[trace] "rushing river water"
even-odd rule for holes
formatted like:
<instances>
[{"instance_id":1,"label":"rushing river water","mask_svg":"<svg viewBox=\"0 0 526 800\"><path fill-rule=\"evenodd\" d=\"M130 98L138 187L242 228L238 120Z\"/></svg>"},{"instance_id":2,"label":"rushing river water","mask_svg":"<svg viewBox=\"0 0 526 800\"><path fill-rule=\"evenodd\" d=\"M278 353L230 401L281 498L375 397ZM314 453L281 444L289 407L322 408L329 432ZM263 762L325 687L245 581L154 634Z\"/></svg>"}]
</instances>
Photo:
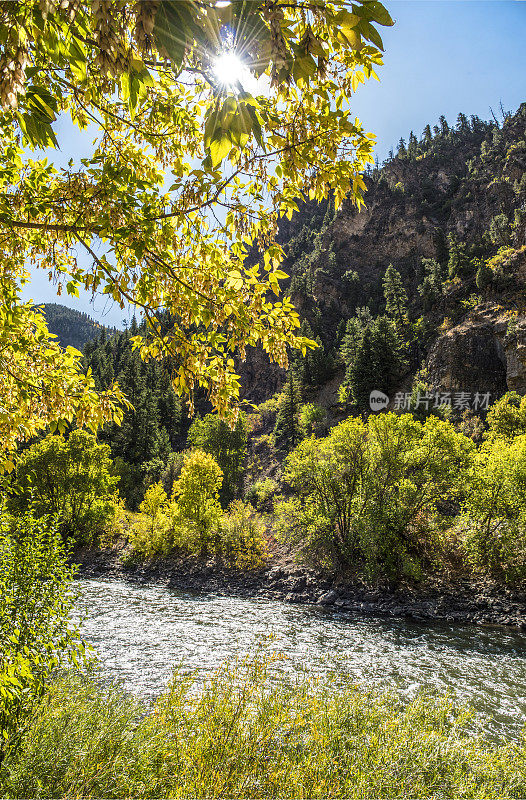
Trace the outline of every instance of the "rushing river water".
<instances>
[{"instance_id":1,"label":"rushing river water","mask_svg":"<svg viewBox=\"0 0 526 800\"><path fill-rule=\"evenodd\" d=\"M270 650L279 650L285 657L275 668L290 673L305 671L311 674L342 673L363 684L395 688L405 697L413 697L420 689L447 690L485 715L487 733L517 737L526 720L526 636L510 629L362 618L313 606L292 605L270 600L178 593L159 586L141 586L119 581L81 580L78 607L84 636L94 647L105 676L122 681L127 689L144 697L152 697L161 692L169 680L173 665L178 664L204 677L226 660L252 652L261 643Z\"/></svg>"}]
</instances>

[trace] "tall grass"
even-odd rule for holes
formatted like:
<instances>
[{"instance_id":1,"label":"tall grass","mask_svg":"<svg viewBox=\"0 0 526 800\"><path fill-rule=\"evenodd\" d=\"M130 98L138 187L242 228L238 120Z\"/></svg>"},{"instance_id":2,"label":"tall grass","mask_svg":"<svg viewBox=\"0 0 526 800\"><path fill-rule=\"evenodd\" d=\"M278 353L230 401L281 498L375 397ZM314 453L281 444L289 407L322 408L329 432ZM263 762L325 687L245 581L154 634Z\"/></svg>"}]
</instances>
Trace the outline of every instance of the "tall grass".
<instances>
[{"instance_id":1,"label":"tall grass","mask_svg":"<svg viewBox=\"0 0 526 800\"><path fill-rule=\"evenodd\" d=\"M449 700L421 697L403 706L394 695L364 691L349 685L332 686L305 679L290 683L268 684L268 662L259 658L220 670L197 692L189 679L177 673L165 695L149 708L114 687L103 688L92 678L70 673L56 682L39 706L17 757L1 767L0 792L7 797L60 797L121 798L128 797L328 798L441 797L494 798L526 796L526 740L494 747L467 729L468 712L456 709Z\"/></svg>"}]
</instances>

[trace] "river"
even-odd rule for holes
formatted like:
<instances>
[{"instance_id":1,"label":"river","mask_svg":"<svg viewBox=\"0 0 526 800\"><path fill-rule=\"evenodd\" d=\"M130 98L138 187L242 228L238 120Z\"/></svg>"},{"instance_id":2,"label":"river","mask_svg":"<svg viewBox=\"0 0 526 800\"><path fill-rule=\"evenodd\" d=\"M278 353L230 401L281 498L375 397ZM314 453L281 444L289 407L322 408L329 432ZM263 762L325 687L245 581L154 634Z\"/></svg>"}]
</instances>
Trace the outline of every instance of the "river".
<instances>
[{"instance_id":1,"label":"river","mask_svg":"<svg viewBox=\"0 0 526 800\"><path fill-rule=\"evenodd\" d=\"M526 635L511 629L372 618L363 618L315 606L294 605L263 599L248 599L210 594L192 595L153 585L138 585L126 582L83 579L78 582L80 591L77 606L85 639L93 645L105 677L118 680L131 692L149 699L160 693L167 684L174 665L181 664L184 670L194 670L203 679L224 661L253 652L258 645L284 655L274 668L289 676L302 671L319 675L334 673L349 676L355 683L394 688L407 699L422 690L450 691L458 700L469 703L482 716L485 731L493 738L503 736L517 738L526 720Z\"/></svg>"}]
</instances>

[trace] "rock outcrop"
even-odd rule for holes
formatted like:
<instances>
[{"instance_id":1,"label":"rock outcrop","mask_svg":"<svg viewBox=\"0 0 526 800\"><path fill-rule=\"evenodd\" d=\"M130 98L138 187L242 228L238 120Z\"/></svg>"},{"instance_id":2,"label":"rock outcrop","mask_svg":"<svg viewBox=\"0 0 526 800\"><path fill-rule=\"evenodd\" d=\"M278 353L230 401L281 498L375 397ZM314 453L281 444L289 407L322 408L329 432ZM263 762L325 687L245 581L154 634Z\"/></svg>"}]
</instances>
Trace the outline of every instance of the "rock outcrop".
<instances>
[{"instance_id":1,"label":"rock outcrop","mask_svg":"<svg viewBox=\"0 0 526 800\"><path fill-rule=\"evenodd\" d=\"M477 308L459 323L439 336L428 356L428 375L434 388L449 392L490 393L494 399L510 389L526 395L526 315L512 316L494 304L488 304Z\"/></svg>"},{"instance_id":2,"label":"rock outcrop","mask_svg":"<svg viewBox=\"0 0 526 800\"><path fill-rule=\"evenodd\" d=\"M336 214L329 201L299 203L299 213L280 222L280 240L287 254L283 267L292 278L283 287L289 291L302 319L308 322L313 337L317 337L331 361L338 367L337 353L347 321L356 314L357 309L368 306L373 315L382 314L385 306L381 281L390 263L400 274L409 299L409 318L427 332L409 354L411 372L397 389L407 391L416 372L426 365L433 385L445 391L490 392L494 399L509 389L526 393L526 102L499 125L474 118L457 122L456 128L436 133L432 141L421 140L415 153L395 156L367 176L366 206L359 210L347 199ZM259 402L281 387L284 373L270 367L262 356L252 354L241 372L245 398ZM440 266L443 291L424 298L424 282L428 276L425 259L434 259ZM464 263L449 275L448 259L454 243L461 251ZM480 266L490 271L484 282L476 277Z\"/></svg>"}]
</instances>

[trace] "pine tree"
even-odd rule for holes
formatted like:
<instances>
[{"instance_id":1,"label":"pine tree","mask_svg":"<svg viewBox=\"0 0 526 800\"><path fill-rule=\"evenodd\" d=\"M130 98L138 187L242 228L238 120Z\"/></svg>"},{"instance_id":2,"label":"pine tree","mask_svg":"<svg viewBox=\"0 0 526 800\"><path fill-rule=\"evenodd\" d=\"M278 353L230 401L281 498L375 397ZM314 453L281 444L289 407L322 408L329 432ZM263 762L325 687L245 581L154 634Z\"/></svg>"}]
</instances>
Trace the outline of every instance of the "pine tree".
<instances>
[{"instance_id":1,"label":"pine tree","mask_svg":"<svg viewBox=\"0 0 526 800\"><path fill-rule=\"evenodd\" d=\"M469 133L470 129L467 117L464 113L459 113L457 118L456 129L461 133Z\"/></svg>"},{"instance_id":2,"label":"pine tree","mask_svg":"<svg viewBox=\"0 0 526 800\"><path fill-rule=\"evenodd\" d=\"M419 294L422 296L424 312L428 312L437 301L443 295L443 271L441 265L434 259L429 259L423 258L421 264L425 273L422 283L418 288Z\"/></svg>"},{"instance_id":3,"label":"pine tree","mask_svg":"<svg viewBox=\"0 0 526 800\"><path fill-rule=\"evenodd\" d=\"M385 316L380 316L371 326L366 329L360 342L352 365L349 370L349 377L348 384L355 402L360 409L368 406L371 391L378 390L388 394L395 388L397 382L407 369L406 348L393 322Z\"/></svg>"},{"instance_id":4,"label":"pine tree","mask_svg":"<svg viewBox=\"0 0 526 800\"><path fill-rule=\"evenodd\" d=\"M456 240L451 233L448 237L449 248L448 271L450 278L454 278L461 273L461 255L460 248Z\"/></svg>"},{"instance_id":5,"label":"pine tree","mask_svg":"<svg viewBox=\"0 0 526 800\"><path fill-rule=\"evenodd\" d=\"M188 433L188 441L192 446L213 456L223 473L223 481L219 494L221 503L224 508L239 494L243 472L243 468L247 450L247 424L245 415L241 412L233 428L215 414L208 414L202 419L196 418L192 424Z\"/></svg>"},{"instance_id":6,"label":"pine tree","mask_svg":"<svg viewBox=\"0 0 526 800\"><path fill-rule=\"evenodd\" d=\"M336 335L336 341L338 345L342 344L346 331L346 321L342 318L338 324Z\"/></svg>"},{"instance_id":7,"label":"pine tree","mask_svg":"<svg viewBox=\"0 0 526 800\"><path fill-rule=\"evenodd\" d=\"M429 124L427 124L424 129L423 134L423 136L424 142L429 143L431 142L433 137L432 136L431 128Z\"/></svg>"},{"instance_id":8,"label":"pine tree","mask_svg":"<svg viewBox=\"0 0 526 800\"><path fill-rule=\"evenodd\" d=\"M509 221L506 215L501 213L502 214L497 215L491 220L489 234L492 243L499 246L507 246L510 242L510 226Z\"/></svg>"},{"instance_id":9,"label":"pine tree","mask_svg":"<svg viewBox=\"0 0 526 800\"><path fill-rule=\"evenodd\" d=\"M418 141L413 131L410 132L410 133L407 151L407 155L411 158L415 158L417 154L418 146Z\"/></svg>"},{"instance_id":10,"label":"pine tree","mask_svg":"<svg viewBox=\"0 0 526 800\"><path fill-rule=\"evenodd\" d=\"M357 353L366 330L371 328L374 321L372 316L368 307L357 309L356 316L347 321L345 334L340 349L340 354L346 366L346 383L350 383L350 370L355 360Z\"/></svg>"},{"instance_id":11,"label":"pine tree","mask_svg":"<svg viewBox=\"0 0 526 800\"><path fill-rule=\"evenodd\" d=\"M114 376L133 407L125 411L122 426L108 425L99 433L99 438L110 445L113 461L117 460L120 476L119 491L133 510L140 502L147 483L159 477L177 443L181 447L181 404L172 387L169 375L169 365L155 361L143 362L138 352L132 350L131 337L139 333L139 326L134 318L126 331L109 336L105 331L85 350L84 361L86 368L91 367L97 388L106 389Z\"/></svg>"},{"instance_id":12,"label":"pine tree","mask_svg":"<svg viewBox=\"0 0 526 800\"><path fill-rule=\"evenodd\" d=\"M450 129L445 116L443 115L442 114L439 118L440 130L443 135L447 135L448 134Z\"/></svg>"},{"instance_id":13,"label":"pine tree","mask_svg":"<svg viewBox=\"0 0 526 800\"><path fill-rule=\"evenodd\" d=\"M375 354L375 366L377 374L377 388L389 394L403 373L407 370L406 347L396 327L391 320L384 316L380 316L376 320L372 330L372 343Z\"/></svg>"},{"instance_id":14,"label":"pine tree","mask_svg":"<svg viewBox=\"0 0 526 800\"><path fill-rule=\"evenodd\" d=\"M399 141L398 146L397 157L400 158L405 158L407 155L407 153L405 141L402 136Z\"/></svg>"},{"instance_id":15,"label":"pine tree","mask_svg":"<svg viewBox=\"0 0 526 800\"><path fill-rule=\"evenodd\" d=\"M392 265L389 265L385 273L383 280L383 290L386 306L386 313L395 323L400 330L407 324L408 318L408 301L407 294L404 288L400 274Z\"/></svg>"},{"instance_id":16,"label":"pine tree","mask_svg":"<svg viewBox=\"0 0 526 800\"><path fill-rule=\"evenodd\" d=\"M457 242L452 233L448 236L449 246L449 251L448 270L450 278L461 277L470 277L478 267L479 263L477 259L472 258L466 250L466 246L462 243Z\"/></svg>"},{"instance_id":17,"label":"pine tree","mask_svg":"<svg viewBox=\"0 0 526 800\"><path fill-rule=\"evenodd\" d=\"M379 389L378 383L379 379L372 331L369 327L365 332L361 340L358 345L355 357L349 371L349 384L354 401L359 408L366 408L369 402L370 392L375 389Z\"/></svg>"},{"instance_id":18,"label":"pine tree","mask_svg":"<svg viewBox=\"0 0 526 800\"><path fill-rule=\"evenodd\" d=\"M280 452L287 453L294 449L301 439L301 428L299 422L299 414L301 403L301 389L298 383L294 378L292 370L289 370L288 378L283 395L283 401L280 409L277 414L274 432L274 436L276 447Z\"/></svg>"}]
</instances>

